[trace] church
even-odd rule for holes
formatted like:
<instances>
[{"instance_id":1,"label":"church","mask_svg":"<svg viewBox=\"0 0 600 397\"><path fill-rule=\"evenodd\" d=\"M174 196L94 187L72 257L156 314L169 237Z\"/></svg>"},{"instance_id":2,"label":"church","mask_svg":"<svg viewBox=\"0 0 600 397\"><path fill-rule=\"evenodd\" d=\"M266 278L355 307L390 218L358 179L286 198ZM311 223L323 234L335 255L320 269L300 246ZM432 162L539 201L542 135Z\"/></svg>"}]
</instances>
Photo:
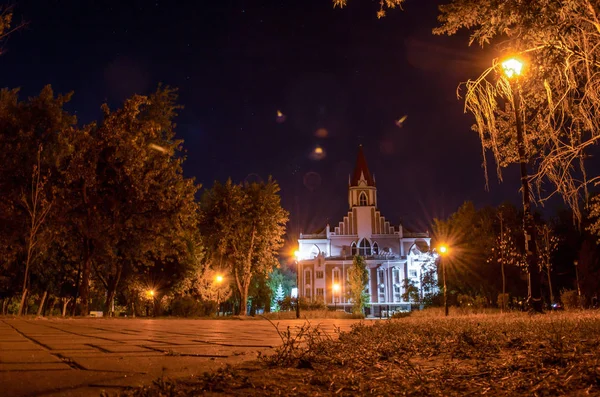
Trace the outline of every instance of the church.
<instances>
[{"instance_id":1,"label":"church","mask_svg":"<svg viewBox=\"0 0 600 397\"><path fill-rule=\"evenodd\" d=\"M320 232L313 234L300 234L297 253L298 291L299 296L307 300L319 300L331 307L350 310L352 304L347 297L348 282L348 269L352 266L353 256L359 255L365 258L369 274L369 280L365 292L370 298L368 314L378 316L401 310L410 310L411 300L405 290L408 281L419 294L423 296L423 279L427 264L431 264L432 257L429 253L430 237L428 232L416 233L404 230L402 225L394 226L382 215L377 206L377 189L375 177L370 173L361 144L359 148L354 173L349 177L348 192L348 212L339 223L332 228L328 225Z\"/></svg>"}]
</instances>

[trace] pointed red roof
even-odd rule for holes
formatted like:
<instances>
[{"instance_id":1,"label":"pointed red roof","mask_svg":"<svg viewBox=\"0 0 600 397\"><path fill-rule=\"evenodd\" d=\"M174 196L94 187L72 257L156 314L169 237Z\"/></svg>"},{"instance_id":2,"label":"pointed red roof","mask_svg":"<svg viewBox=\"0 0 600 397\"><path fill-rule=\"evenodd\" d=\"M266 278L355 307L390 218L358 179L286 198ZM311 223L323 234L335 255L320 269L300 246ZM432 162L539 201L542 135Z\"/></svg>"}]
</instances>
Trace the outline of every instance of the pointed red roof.
<instances>
[{"instance_id":1,"label":"pointed red roof","mask_svg":"<svg viewBox=\"0 0 600 397\"><path fill-rule=\"evenodd\" d=\"M359 145L359 150L358 152L356 164L350 184L350 186L358 186L358 183L361 178L361 174L364 175L364 179L366 180L368 186L375 186L375 182L368 168L367 164L366 159L363 152L362 145Z\"/></svg>"}]
</instances>

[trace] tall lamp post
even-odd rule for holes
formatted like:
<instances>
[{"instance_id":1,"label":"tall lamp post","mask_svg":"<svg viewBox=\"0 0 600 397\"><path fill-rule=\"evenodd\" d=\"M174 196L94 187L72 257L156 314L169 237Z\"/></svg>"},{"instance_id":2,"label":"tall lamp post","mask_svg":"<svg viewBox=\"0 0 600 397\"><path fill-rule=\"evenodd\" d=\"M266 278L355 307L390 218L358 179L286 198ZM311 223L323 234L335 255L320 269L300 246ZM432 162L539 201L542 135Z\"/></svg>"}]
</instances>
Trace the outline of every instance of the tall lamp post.
<instances>
[{"instance_id":1,"label":"tall lamp post","mask_svg":"<svg viewBox=\"0 0 600 397\"><path fill-rule=\"evenodd\" d=\"M338 283L334 283L332 286L334 303L334 311L337 311L337 307L338 295L340 290L340 286Z\"/></svg>"},{"instance_id":2,"label":"tall lamp post","mask_svg":"<svg viewBox=\"0 0 600 397\"><path fill-rule=\"evenodd\" d=\"M575 260L574 263L576 273L576 277L577 287L578 296L581 297L581 293L579 280L578 273L578 260Z\"/></svg>"},{"instance_id":3,"label":"tall lamp post","mask_svg":"<svg viewBox=\"0 0 600 397\"><path fill-rule=\"evenodd\" d=\"M217 316L220 316L221 307L220 306L220 294L221 284L223 281L223 276L219 275L217 275L215 279L217 286Z\"/></svg>"},{"instance_id":4,"label":"tall lamp post","mask_svg":"<svg viewBox=\"0 0 600 397\"><path fill-rule=\"evenodd\" d=\"M153 290L148 290L147 293L148 302L146 306L146 317L149 317L149 311L150 307L154 304L153 300L155 293L155 291ZM154 309L153 312L154 314Z\"/></svg>"},{"instance_id":5,"label":"tall lamp post","mask_svg":"<svg viewBox=\"0 0 600 397\"><path fill-rule=\"evenodd\" d=\"M530 308L537 312L542 312L542 306L541 289L538 262L538 256L534 222L531 210L531 201L529 183L527 169L527 159L525 147L520 92L519 79L523 66L522 62L514 58L510 58L501 63L502 69L508 80L511 89L513 106L515 117L517 141L517 147L520 166L522 190L523 211L524 213L523 220L525 243L526 256L528 268L528 301Z\"/></svg>"},{"instance_id":6,"label":"tall lamp post","mask_svg":"<svg viewBox=\"0 0 600 397\"><path fill-rule=\"evenodd\" d=\"M299 277L300 269L299 265L300 261L300 252L298 249L294 254L296 259L295 259L297 271L296 280L297 291L296 302L296 318L299 319L300 317L300 292Z\"/></svg>"},{"instance_id":7,"label":"tall lamp post","mask_svg":"<svg viewBox=\"0 0 600 397\"><path fill-rule=\"evenodd\" d=\"M449 314L447 298L446 274L446 263L445 256L447 255L448 251L448 247L445 245L441 245L439 248L440 256L440 260L442 264L443 282L444 309L445 316L448 316Z\"/></svg>"}]
</instances>

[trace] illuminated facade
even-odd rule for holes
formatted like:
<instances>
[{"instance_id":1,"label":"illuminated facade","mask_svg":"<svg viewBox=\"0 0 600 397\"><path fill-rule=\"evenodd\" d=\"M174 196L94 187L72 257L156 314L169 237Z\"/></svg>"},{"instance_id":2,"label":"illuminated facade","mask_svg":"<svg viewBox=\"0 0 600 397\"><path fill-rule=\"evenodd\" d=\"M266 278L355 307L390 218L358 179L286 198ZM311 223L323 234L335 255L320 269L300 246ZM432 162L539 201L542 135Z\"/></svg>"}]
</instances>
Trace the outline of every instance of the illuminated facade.
<instances>
[{"instance_id":1,"label":"illuminated facade","mask_svg":"<svg viewBox=\"0 0 600 397\"><path fill-rule=\"evenodd\" d=\"M298 256L298 280L300 297L310 300L321 300L329 306L348 307L352 304L347 299L347 273L353 262L353 256L360 255L365 258L369 272L369 281L365 292L370 296L371 314L379 315L383 310L404 309L410 303L405 293L406 278L422 296L424 286L422 282L426 266L432 263L429 253L430 238L428 233L412 233L403 229L402 225L392 226L380 212L377 207L377 189L375 179L369 171L361 145L358 154L355 169L349 180L348 197L349 211L340 223L332 228L328 224L321 232L314 234L300 234ZM340 286L336 291L335 285Z\"/></svg>"}]
</instances>

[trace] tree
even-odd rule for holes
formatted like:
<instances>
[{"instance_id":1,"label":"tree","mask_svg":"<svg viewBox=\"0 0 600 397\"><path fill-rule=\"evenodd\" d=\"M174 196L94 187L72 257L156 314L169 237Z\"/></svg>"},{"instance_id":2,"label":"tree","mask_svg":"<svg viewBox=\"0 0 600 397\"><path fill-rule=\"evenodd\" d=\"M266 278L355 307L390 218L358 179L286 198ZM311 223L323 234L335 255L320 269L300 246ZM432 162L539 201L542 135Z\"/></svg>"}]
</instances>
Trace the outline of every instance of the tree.
<instances>
[{"instance_id":1,"label":"tree","mask_svg":"<svg viewBox=\"0 0 600 397\"><path fill-rule=\"evenodd\" d=\"M403 280L402 287L404 292L402 294L402 300L410 302L420 302L420 292L416 281L406 278Z\"/></svg>"},{"instance_id":2,"label":"tree","mask_svg":"<svg viewBox=\"0 0 600 397\"><path fill-rule=\"evenodd\" d=\"M479 2L467 0L457 0L440 7L441 26L433 31L438 34L455 34L461 27L471 31L470 43L476 42L482 46L492 43L503 53L520 54L527 59L526 78L521 79L523 102L526 106L523 112L526 128L527 153L532 168L531 179L537 186L538 196L542 201L558 192L573 210L576 217L580 219L579 203L582 193L595 178L589 178L584 167L585 155L600 136L600 119L597 112L600 103L599 48L595 44L600 41L600 22L597 3L587 0L540 0L525 2L512 1L494 2ZM484 150L490 149L495 157L499 176L500 168L514 161L514 157L507 148L514 128L505 128L514 122L509 116L510 108L505 107L508 87L504 78L494 83L495 64L477 79L466 83L465 108L474 114ZM553 188L543 195L543 182L548 182Z\"/></svg>"},{"instance_id":3,"label":"tree","mask_svg":"<svg viewBox=\"0 0 600 397\"><path fill-rule=\"evenodd\" d=\"M0 245L0 256L5 268L15 270L22 267L23 271L13 276L23 277L23 297L26 289L32 267L39 258L38 254L46 251L46 245L53 240L51 233L46 232L60 229L61 225L56 205L51 203L55 201L61 182L60 168L68 154L68 143L65 138L75 123L75 118L63 109L65 103L69 100L71 95L55 96L50 86L46 86L37 96L21 102L18 97L18 90L3 89L0 93L0 147L4 148L0 156Z\"/></svg>"},{"instance_id":4,"label":"tree","mask_svg":"<svg viewBox=\"0 0 600 397\"><path fill-rule=\"evenodd\" d=\"M282 236L285 232L285 224L288 218L288 212L281 208L278 184L270 178L267 182L236 184L229 180L224 184L216 182L210 190L206 191L202 198L200 228L207 250L212 253L212 260L229 268L234 280L240 299L239 315L246 315L249 288L253 277L270 272L277 264L277 251L283 244Z\"/></svg>"},{"instance_id":5,"label":"tree","mask_svg":"<svg viewBox=\"0 0 600 397\"><path fill-rule=\"evenodd\" d=\"M27 25L24 21L16 25L13 22L13 16L14 6L10 6L0 6L0 43L5 42L10 35L11 34ZM0 54L3 52L0 48Z\"/></svg>"},{"instance_id":6,"label":"tree","mask_svg":"<svg viewBox=\"0 0 600 397\"><path fill-rule=\"evenodd\" d=\"M26 210L29 218L26 245L25 272L23 280L22 297L19 309L18 315L23 314L23 308L27 294L27 290L32 263L38 251L38 244L40 240L40 231L52 206L52 201L48 199L45 189L47 181L47 176L42 176L41 161L42 146L40 145L38 149L37 158L37 164L33 166L31 185L31 190L27 193L23 192L21 198L22 203Z\"/></svg>"},{"instance_id":7,"label":"tree","mask_svg":"<svg viewBox=\"0 0 600 397\"><path fill-rule=\"evenodd\" d=\"M281 286L284 296L289 296L293 287L295 287L296 283L296 277L292 270L287 265L283 264L276 268L269 274L267 282L269 287L272 292L273 299L271 304L274 308L278 301L279 300L283 299L283 298L276 300L277 293L280 285Z\"/></svg>"},{"instance_id":8,"label":"tree","mask_svg":"<svg viewBox=\"0 0 600 397\"><path fill-rule=\"evenodd\" d=\"M176 140L173 119L176 115L176 92L168 87L160 88L150 96L136 95L126 101L121 109L112 112L107 105L103 106L104 117L101 123L87 126L79 137L80 150L69 165L67 173L70 200L69 218L75 233L81 238L81 313L87 313L89 280L92 275L107 289L106 311L111 307L121 279L135 273L152 273L148 268L157 266L158 272L154 278L162 278L171 286L175 275L184 273L181 267L190 266L193 259L188 249L188 240L197 228L197 205L194 198L197 188L192 179L184 178L181 166L185 158L180 156L182 140ZM165 286L155 285L156 291L162 293Z\"/></svg>"},{"instance_id":9,"label":"tree","mask_svg":"<svg viewBox=\"0 0 600 397\"><path fill-rule=\"evenodd\" d=\"M540 270L546 272L549 292L550 304L555 303L551 275L553 255L558 246L558 238L554 235L554 231L546 224L545 224L538 227L538 231L539 241L538 246L540 247L539 252L539 258Z\"/></svg>"},{"instance_id":10,"label":"tree","mask_svg":"<svg viewBox=\"0 0 600 397\"><path fill-rule=\"evenodd\" d=\"M379 9L377 12L377 18L383 18L386 14L386 9L393 9L397 7L401 8L401 7L405 0L379 0ZM347 5L347 0L333 0L334 7L339 6L341 9Z\"/></svg>"},{"instance_id":11,"label":"tree","mask_svg":"<svg viewBox=\"0 0 600 397\"><path fill-rule=\"evenodd\" d=\"M279 306L280 302L284 299L285 295L282 284L280 282L274 294L272 307L273 307L275 311L279 311Z\"/></svg>"},{"instance_id":12,"label":"tree","mask_svg":"<svg viewBox=\"0 0 600 397\"><path fill-rule=\"evenodd\" d=\"M353 259L353 264L348 270L348 295L352 302L352 310L353 314L363 314L363 310L369 299L368 295L364 292L369 279L367 266L366 262L362 256L356 255Z\"/></svg>"}]
</instances>

